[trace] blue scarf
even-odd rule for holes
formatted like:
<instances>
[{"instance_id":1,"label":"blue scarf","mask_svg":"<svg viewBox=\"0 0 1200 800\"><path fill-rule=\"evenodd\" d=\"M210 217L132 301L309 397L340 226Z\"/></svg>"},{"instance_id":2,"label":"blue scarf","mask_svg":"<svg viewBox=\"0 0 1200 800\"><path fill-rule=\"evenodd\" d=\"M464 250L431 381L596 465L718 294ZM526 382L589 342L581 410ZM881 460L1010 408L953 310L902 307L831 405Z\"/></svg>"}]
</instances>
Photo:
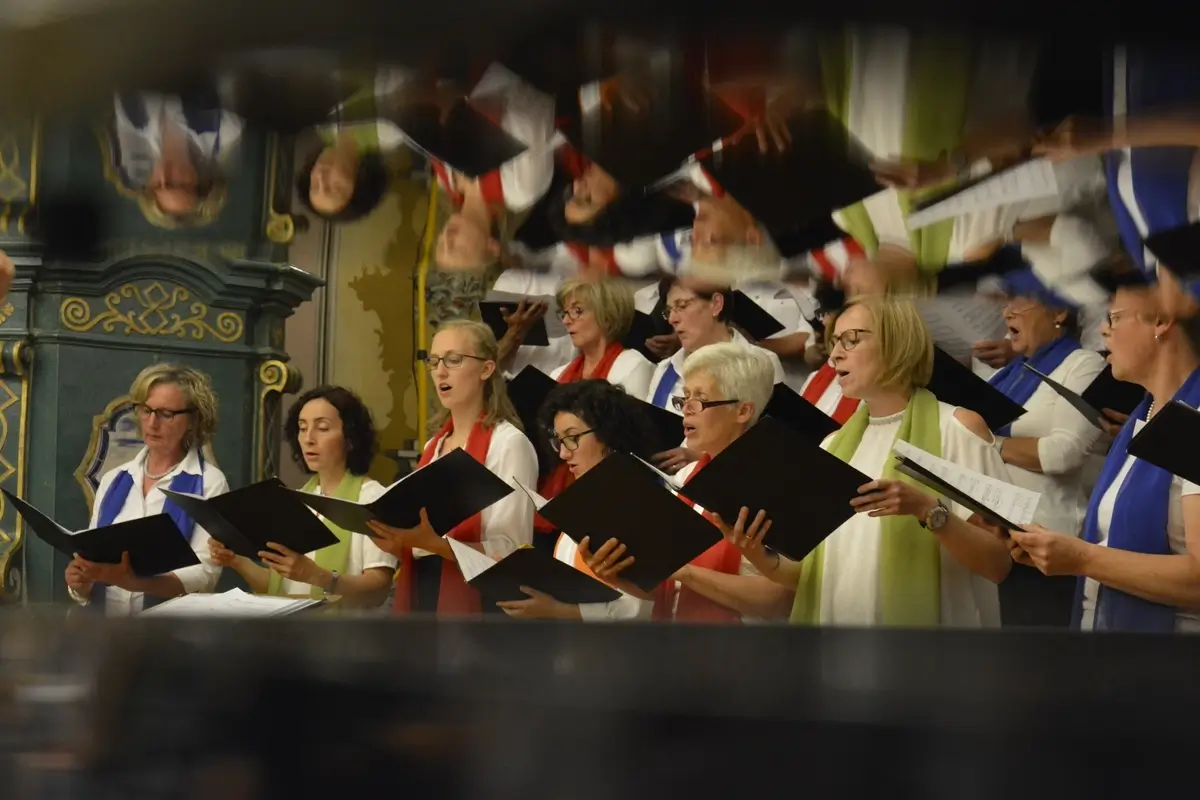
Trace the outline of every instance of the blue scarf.
<instances>
[{"instance_id":1,"label":"blue scarf","mask_svg":"<svg viewBox=\"0 0 1200 800\"><path fill-rule=\"evenodd\" d=\"M1185 147L1132 148L1130 155L1130 169L1134 198L1150 235L1185 226L1189 222L1187 205L1190 169L1197 149ZM1130 115L1192 108L1200 98L1200 83L1195 76L1200 60L1189 54L1178 54L1146 48L1126 47L1126 113ZM1115 151L1106 155L1105 162L1110 202L1115 214L1123 243L1143 271L1150 271L1146 264L1143 238L1119 191L1118 170L1123 154ZM1109 112L1113 113L1113 83L1116 77L1114 69L1108 69L1106 102Z\"/></svg>"},{"instance_id":2,"label":"blue scarf","mask_svg":"<svg viewBox=\"0 0 1200 800\"><path fill-rule=\"evenodd\" d=\"M1079 342L1072 337L1063 336L1042 347L1030 358L1018 357L997 372L988 380L991 385L1013 401L1023 406L1031 397L1040 383L1040 379L1022 366L1026 363L1045 375L1049 375L1062 364L1069 355L1080 348ZM995 432L1002 436L1011 436L1011 422Z\"/></svg>"},{"instance_id":3,"label":"blue scarf","mask_svg":"<svg viewBox=\"0 0 1200 800\"><path fill-rule=\"evenodd\" d=\"M96 528L112 525L122 509L134 485L133 477L128 470L121 469L100 501L99 513ZM172 491L203 496L203 478L204 458L199 455L200 474L193 474L181 471L172 480L169 487ZM190 543L194 534L195 522L168 497L164 505L164 512L170 517L186 540ZM94 584L90 598L91 604L98 610L104 610L107 596L105 585ZM149 608L164 600L147 596L143 600L143 608Z\"/></svg>"},{"instance_id":4,"label":"blue scarf","mask_svg":"<svg viewBox=\"0 0 1200 800\"><path fill-rule=\"evenodd\" d=\"M679 379L679 375L672 362L668 361L667 367L654 392L652 402L653 406L674 410L668 401L672 391Z\"/></svg>"},{"instance_id":5,"label":"blue scarf","mask_svg":"<svg viewBox=\"0 0 1200 800\"><path fill-rule=\"evenodd\" d=\"M1168 506L1173 475L1167 471L1137 458L1118 491L1108 534L1108 547L1151 555L1166 555L1170 553L1167 531ZM1098 591L1094 630L1140 632L1174 632L1177 609L1173 607L1154 603L1106 586L1101 585ZM1134 434L1135 422L1145 418L1152 400L1149 395L1130 416L1112 445L1090 500L1084 525L1084 540L1094 544L1099 541L1098 522L1100 502L1121 471L1127 458L1128 445ZM1196 369L1172 398L1193 407L1200 405L1200 369ZM1081 628L1083 594L1086 578L1079 577L1072 626L1077 629Z\"/></svg>"}]
</instances>

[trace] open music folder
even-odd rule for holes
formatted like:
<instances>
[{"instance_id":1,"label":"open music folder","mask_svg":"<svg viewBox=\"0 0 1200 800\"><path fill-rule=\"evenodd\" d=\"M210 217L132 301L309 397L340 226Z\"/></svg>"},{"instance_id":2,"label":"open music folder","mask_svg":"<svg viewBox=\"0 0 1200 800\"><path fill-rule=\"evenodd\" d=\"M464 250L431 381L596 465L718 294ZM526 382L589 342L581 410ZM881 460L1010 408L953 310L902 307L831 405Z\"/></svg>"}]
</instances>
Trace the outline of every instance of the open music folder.
<instances>
[{"instance_id":1,"label":"open music folder","mask_svg":"<svg viewBox=\"0 0 1200 800\"><path fill-rule=\"evenodd\" d=\"M1109 409L1124 414L1130 413L1141 401L1145 393L1142 387L1116 380L1112 375L1111 366L1102 371L1082 395L1074 392L1035 368L1027 362L1022 366L1034 375L1077 410L1094 426L1103 430L1102 422L1108 418L1102 413L1102 409Z\"/></svg>"},{"instance_id":2,"label":"open music folder","mask_svg":"<svg viewBox=\"0 0 1200 800\"><path fill-rule=\"evenodd\" d=\"M982 341L1002 340L1007 332L1007 327L1001 312L1001 305L995 301L974 295L960 295L950 294L918 301L918 308L936 345L957 359L970 359L974 345Z\"/></svg>"},{"instance_id":3,"label":"open music folder","mask_svg":"<svg viewBox=\"0 0 1200 800\"><path fill-rule=\"evenodd\" d=\"M774 385L773 393L764 410L764 416L769 416L781 422L810 441L818 445L829 435L840 429L841 425L827 414L805 399L783 382Z\"/></svg>"},{"instance_id":4,"label":"open music folder","mask_svg":"<svg viewBox=\"0 0 1200 800\"><path fill-rule=\"evenodd\" d=\"M871 478L824 450L814 441L773 418L764 417L692 477L679 491L698 505L719 515L729 525L734 524L741 507L748 508L750 519L762 509L773 525L762 541L765 545L794 560L800 560L855 513L849 502Z\"/></svg>"},{"instance_id":5,"label":"open music folder","mask_svg":"<svg viewBox=\"0 0 1200 800\"><path fill-rule=\"evenodd\" d=\"M521 342L522 345L543 347L549 345L549 339L566 336L567 332L561 320L555 313L556 299L549 295L524 295L507 292L490 291L479 304L482 321L489 326L498 340L502 339L508 328L503 315L505 309L509 314L516 310L519 303L523 300L528 304L543 302L547 304L547 312L530 326Z\"/></svg>"},{"instance_id":6,"label":"open music folder","mask_svg":"<svg viewBox=\"0 0 1200 800\"><path fill-rule=\"evenodd\" d=\"M906 442L897 441L893 448L899 471L981 516L990 523L1008 530L1019 530L1032 521L1041 495L983 474L933 455Z\"/></svg>"},{"instance_id":7,"label":"open music folder","mask_svg":"<svg viewBox=\"0 0 1200 800\"><path fill-rule=\"evenodd\" d=\"M739 328L754 341L759 341L767 339L784 330L785 326L781 323L768 311L741 290L734 290L729 294L730 312L730 321Z\"/></svg>"},{"instance_id":8,"label":"open music folder","mask_svg":"<svg viewBox=\"0 0 1200 800\"><path fill-rule=\"evenodd\" d=\"M1200 443L1200 412L1178 401L1172 401L1153 416L1131 440L1128 449L1128 453L1189 481L1200 484L1200 460L1196 455L1196 445Z\"/></svg>"},{"instance_id":9,"label":"open music folder","mask_svg":"<svg viewBox=\"0 0 1200 800\"><path fill-rule=\"evenodd\" d=\"M918 210L908 216L907 225L911 231L969 213L977 213L1001 206L1052 197L1058 194L1058 181L1053 162L1045 158L1035 158L989 174L922 204Z\"/></svg>"},{"instance_id":10,"label":"open music folder","mask_svg":"<svg viewBox=\"0 0 1200 800\"><path fill-rule=\"evenodd\" d=\"M270 618L286 616L326 604L324 599L298 598L281 596L257 595L235 588L222 593L194 593L178 596L141 612L140 617L222 617L245 618Z\"/></svg>"},{"instance_id":11,"label":"open music folder","mask_svg":"<svg viewBox=\"0 0 1200 800\"><path fill-rule=\"evenodd\" d=\"M477 589L489 603L530 599L519 587L525 586L549 595L560 602L574 604L605 603L618 599L620 593L593 577L556 558L544 548L522 547L498 561L466 544L450 539L450 544L466 583Z\"/></svg>"},{"instance_id":12,"label":"open music folder","mask_svg":"<svg viewBox=\"0 0 1200 800\"><path fill-rule=\"evenodd\" d=\"M577 542L588 536L593 548L598 548L610 539L618 539L635 561L621 576L648 593L683 566L718 542L723 537L718 529L679 498L675 492L661 481L658 473L635 457L624 453L613 453L540 508L540 514Z\"/></svg>"},{"instance_id":13,"label":"open music folder","mask_svg":"<svg viewBox=\"0 0 1200 800\"><path fill-rule=\"evenodd\" d=\"M128 552L131 570L139 577L152 577L201 563L172 519L164 513L73 533L27 502L4 489L0 489L36 536L70 559L76 554L89 561L106 564L119 564L123 554Z\"/></svg>"},{"instance_id":14,"label":"open music folder","mask_svg":"<svg viewBox=\"0 0 1200 800\"><path fill-rule=\"evenodd\" d=\"M430 158L440 161L471 178L475 178L497 169L526 151L527 147L471 105L465 96L444 114L435 104L416 104L392 108L382 107L381 112L399 127L405 134L413 148Z\"/></svg>"},{"instance_id":15,"label":"open music folder","mask_svg":"<svg viewBox=\"0 0 1200 800\"><path fill-rule=\"evenodd\" d=\"M389 487L381 497L369 503L359 503L288 489L301 502L344 529L373 536L368 523L374 520L396 528L413 528L419 524L421 507L426 509L431 527L440 534L444 534L471 517L512 493L513 488L461 449L457 449L406 475Z\"/></svg>"},{"instance_id":16,"label":"open music folder","mask_svg":"<svg viewBox=\"0 0 1200 800\"><path fill-rule=\"evenodd\" d=\"M239 555L256 560L260 551L266 550L268 542L277 543L303 555L338 543L337 537L320 519L275 477L209 499L166 489L161 490L209 533L212 538Z\"/></svg>"},{"instance_id":17,"label":"open music folder","mask_svg":"<svg viewBox=\"0 0 1200 800\"><path fill-rule=\"evenodd\" d=\"M990 430L996 430L1010 423L1027 412L1024 407L1012 400L939 347L935 347L933 372L928 388L940 401L976 412L984 419Z\"/></svg>"}]
</instances>

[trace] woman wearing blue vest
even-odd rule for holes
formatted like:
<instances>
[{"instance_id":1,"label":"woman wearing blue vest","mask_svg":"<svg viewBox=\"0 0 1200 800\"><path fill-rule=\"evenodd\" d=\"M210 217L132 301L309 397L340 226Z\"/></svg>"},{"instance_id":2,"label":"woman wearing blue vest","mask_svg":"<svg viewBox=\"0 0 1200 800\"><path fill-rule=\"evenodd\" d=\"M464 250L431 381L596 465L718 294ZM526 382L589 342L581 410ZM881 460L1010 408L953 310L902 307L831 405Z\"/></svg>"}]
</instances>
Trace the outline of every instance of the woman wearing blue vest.
<instances>
[{"instance_id":1,"label":"woman wearing blue vest","mask_svg":"<svg viewBox=\"0 0 1200 800\"><path fill-rule=\"evenodd\" d=\"M99 564L76 556L66 569L66 581L71 598L79 605L101 608L110 616L130 616L164 600L187 593L213 591L222 571L210 561L209 535L160 491L160 487L209 498L229 491L224 473L204 458L202 450L211 439L217 422L217 399L207 375L191 368L172 364L155 364L140 372L129 391L136 405L145 447L131 461L106 473L100 481L89 525L94 528L163 513L169 514L202 563L162 575L140 578L131 571L127 553L120 564Z\"/></svg>"}]
</instances>

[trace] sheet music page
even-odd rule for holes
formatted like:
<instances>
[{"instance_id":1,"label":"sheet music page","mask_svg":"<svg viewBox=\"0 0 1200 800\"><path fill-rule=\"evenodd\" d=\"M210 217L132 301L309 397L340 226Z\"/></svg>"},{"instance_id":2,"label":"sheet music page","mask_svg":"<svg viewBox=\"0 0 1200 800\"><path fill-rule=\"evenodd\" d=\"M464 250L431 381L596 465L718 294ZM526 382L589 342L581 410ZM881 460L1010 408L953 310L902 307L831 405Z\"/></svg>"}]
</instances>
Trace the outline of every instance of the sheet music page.
<instances>
[{"instance_id":1,"label":"sheet music page","mask_svg":"<svg viewBox=\"0 0 1200 800\"><path fill-rule=\"evenodd\" d=\"M992 300L977 296L944 296L919 302L918 307L936 345L940 347L956 359L963 360L971 357L972 347L980 341L1003 339L1007 332L1000 305Z\"/></svg>"},{"instance_id":2,"label":"sheet music page","mask_svg":"<svg viewBox=\"0 0 1200 800\"><path fill-rule=\"evenodd\" d=\"M675 479L648 462L635 455L633 457L646 466L651 470L663 481L667 488L677 495Z\"/></svg>"},{"instance_id":3,"label":"sheet music page","mask_svg":"<svg viewBox=\"0 0 1200 800\"><path fill-rule=\"evenodd\" d=\"M548 309L544 317L548 338L556 338L567 335L567 331L560 317L555 314L556 298L550 295L527 295L516 293L492 290L486 296L483 302L504 304L512 309L522 300L531 303L540 301L546 303Z\"/></svg>"},{"instance_id":4,"label":"sheet music page","mask_svg":"<svg viewBox=\"0 0 1200 800\"><path fill-rule=\"evenodd\" d=\"M446 539L455 555L460 570L465 581L469 582L498 563L493 558L468 545L451 538Z\"/></svg>"},{"instance_id":5,"label":"sheet music page","mask_svg":"<svg viewBox=\"0 0 1200 800\"><path fill-rule=\"evenodd\" d=\"M173 599L163 604L143 611L142 615L171 617L182 616L211 616L248 618L282 616L316 604L321 601L303 598L291 598L249 594L236 588L226 592L217 594L188 594Z\"/></svg>"},{"instance_id":6,"label":"sheet music page","mask_svg":"<svg viewBox=\"0 0 1200 800\"><path fill-rule=\"evenodd\" d=\"M526 486L514 477L512 481L516 486L525 492L534 504L535 509L539 511L547 504L548 500L535 491Z\"/></svg>"},{"instance_id":7,"label":"sheet music page","mask_svg":"<svg viewBox=\"0 0 1200 800\"><path fill-rule=\"evenodd\" d=\"M1058 194L1058 183L1053 164L1048 159L1038 158L988 177L942 201L908 216L907 225L911 231L969 213L984 211L1001 206L1052 197Z\"/></svg>"},{"instance_id":8,"label":"sheet music page","mask_svg":"<svg viewBox=\"0 0 1200 800\"><path fill-rule=\"evenodd\" d=\"M1023 525L1032 522L1040 498L1039 494L987 476L930 454L906 442L896 440L893 450L896 455L902 456L919 465L1014 524Z\"/></svg>"},{"instance_id":9,"label":"sheet music page","mask_svg":"<svg viewBox=\"0 0 1200 800\"><path fill-rule=\"evenodd\" d=\"M1102 428L1101 423L1103 416L1098 409L1094 408L1078 394L1055 381L1026 362L1023 367L1035 375L1079 412L1094 425Z\"/></svg>"}]
</instances>

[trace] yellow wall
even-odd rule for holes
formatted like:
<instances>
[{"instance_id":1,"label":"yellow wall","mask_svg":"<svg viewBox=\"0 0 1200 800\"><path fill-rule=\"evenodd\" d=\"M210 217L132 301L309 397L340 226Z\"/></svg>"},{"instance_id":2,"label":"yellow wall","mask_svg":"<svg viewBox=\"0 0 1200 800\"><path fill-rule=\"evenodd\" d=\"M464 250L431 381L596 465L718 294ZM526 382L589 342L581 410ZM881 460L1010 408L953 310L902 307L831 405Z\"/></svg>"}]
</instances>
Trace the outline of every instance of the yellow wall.
<instances>
[{"instance_id":1,"label":"yellow wall","mask_svg":"<svg viewBox=\"0 0 1200 800\"><path fill-rule=\"evenodd\" d=\"M380 437L381 451L403 449L410 440L417 439L417 392L414 368L416 313L414 283L427 207L427 189L421 184L398 179L379 209L361 222L338 227L330 272L327 365L328 380L356 391L371 409ZM371 475L384 483L392 481L396 467L390 459L377 459Z\"/></svg>"}]
</instances>

